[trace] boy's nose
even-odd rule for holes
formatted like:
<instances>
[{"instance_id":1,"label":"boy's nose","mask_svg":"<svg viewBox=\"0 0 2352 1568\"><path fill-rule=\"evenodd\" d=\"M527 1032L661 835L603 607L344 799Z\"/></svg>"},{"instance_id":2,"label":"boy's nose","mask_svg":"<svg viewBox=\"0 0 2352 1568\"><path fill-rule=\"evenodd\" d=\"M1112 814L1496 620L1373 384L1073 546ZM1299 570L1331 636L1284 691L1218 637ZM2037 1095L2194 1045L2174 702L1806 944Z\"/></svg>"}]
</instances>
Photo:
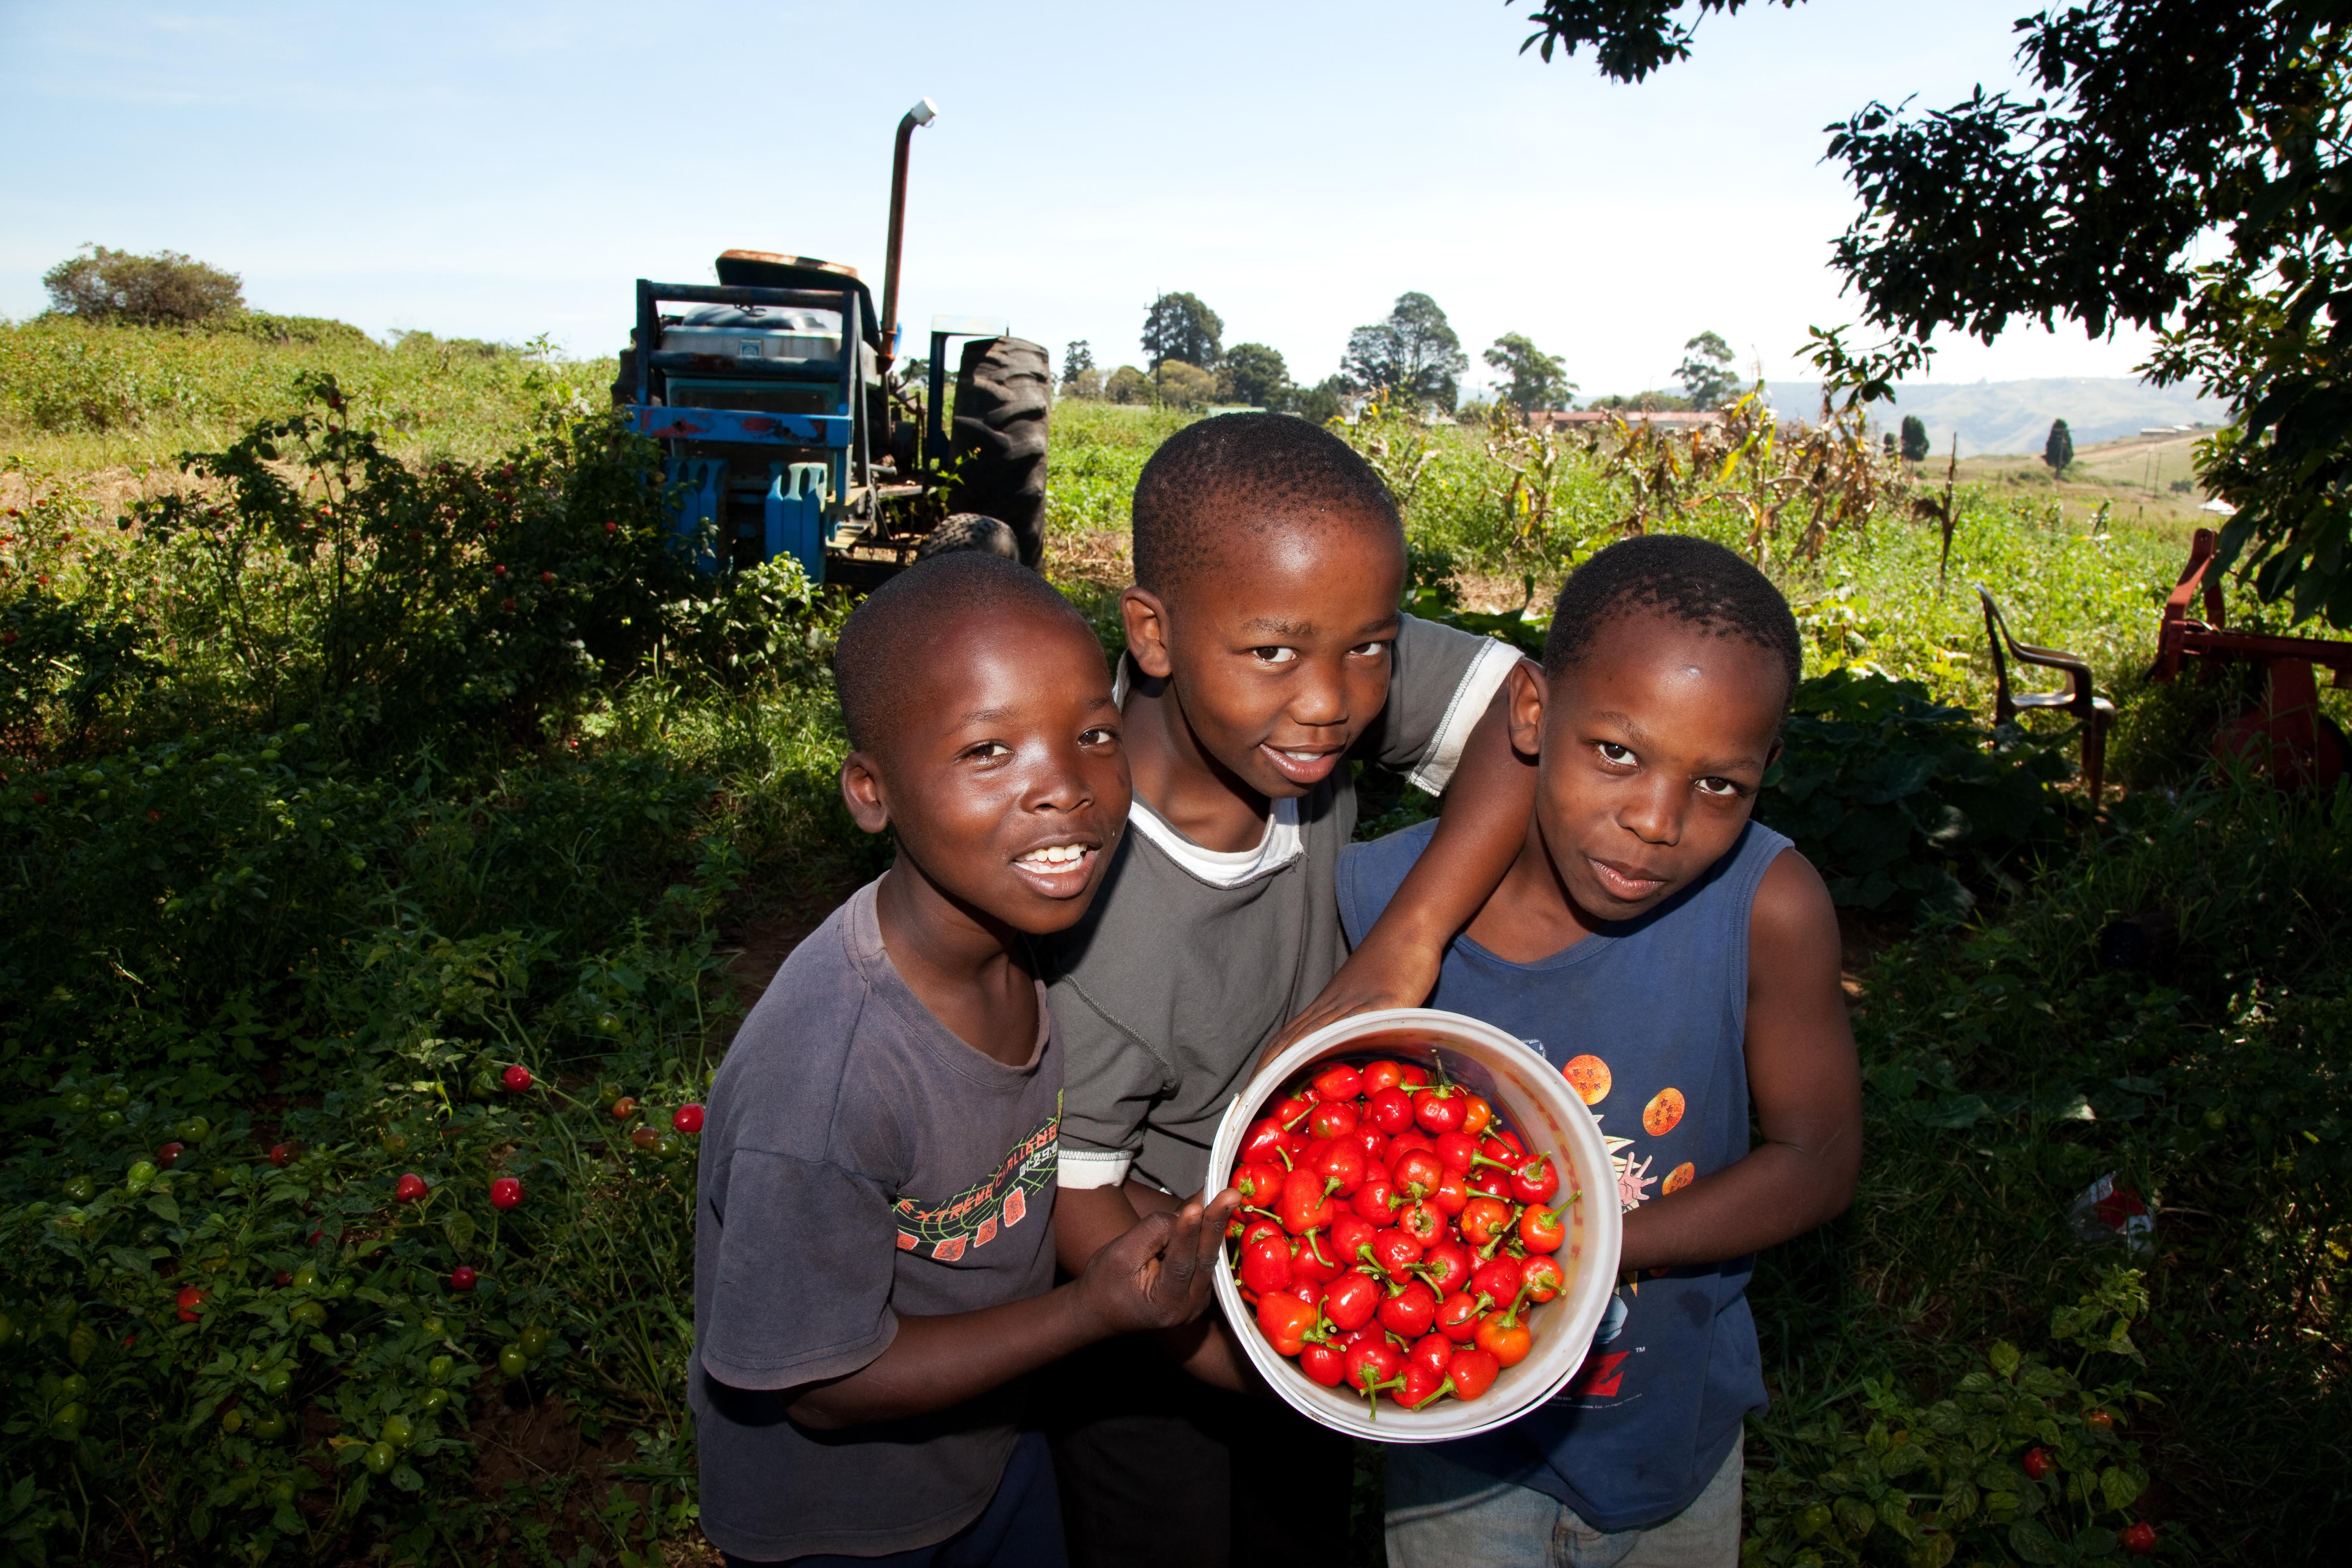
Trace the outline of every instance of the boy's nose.
<instances>
[{"instance_id":1,"label":"boy's nose","mask_svg":"<svg viewBox=\"0 0 2352 1568\"><path fill-rule=\"evenodd\" d=\"M1662 781L1660 785L1638 791L1619 813L1618 823L1646 843L1671 847L1679 841L1681 823L1680 799L1676 793L1664 786Z\"/></svg>"},{"instance_id":2,"label":"boy's nose","mask_svg":"<svg viewBox=\"0 0 2352 1568\"><path fill-rule=\"evenodd\" d=\"M1079 758L1051 755L1041 759L1030 778L1024 804L1032 810L1076 811L1091 803L1094 794Z\"/></svg>"},{"instance_id":3,"label":"boy's nose","mask_svg":"<svg viewBox=\"0 0 2352 1568\"><path fill-rule=\"evenodd\" d=\"M1338 670L1324 670L1318 667L1305 673L1307 678L1295 688L1287 716L1301 726L1325 728L1345 725L1349 711L1345 680Z\"/></svg>"}]
</instances>

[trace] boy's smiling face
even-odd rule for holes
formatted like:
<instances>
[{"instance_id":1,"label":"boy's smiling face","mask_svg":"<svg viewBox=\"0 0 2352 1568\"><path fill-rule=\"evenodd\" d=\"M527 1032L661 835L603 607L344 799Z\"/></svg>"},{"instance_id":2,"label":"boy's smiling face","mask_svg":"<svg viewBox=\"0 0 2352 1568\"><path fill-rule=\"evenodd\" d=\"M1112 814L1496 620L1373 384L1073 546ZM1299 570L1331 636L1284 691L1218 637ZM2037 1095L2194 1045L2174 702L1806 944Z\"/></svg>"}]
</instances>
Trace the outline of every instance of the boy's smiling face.
<instances>
[{"instance_id":1,"label":"boy's smiling face","mask_svg":"<svg viewBox=\"0 0 2352 1568\"><path fill-rule=\"evenodd\" d=\"M921 668L896 701L885 744L852 752L841 773L844 798L861 828L894 828L902 855L949 900L1018 931L1038 935L1067 929L1085 914L1127 819L1131 790L1102 647L1074 616L1049 616L1013 603L998 611L953 614L927 626Z\"/></svg>"},{"instance_id":2,"label":"boy's smiling face","mask_svg":"<svg viewBox=\"0 0 2352 1568\"><path fill-rule=\"evenodd\" d=\"M1166 598L1140 588L1129 589L1122 601L1130 652L1145 675L1168 681L1194 742L1234 780L1265 798L1301 797L1333 773L1348 750L1385 705L1406 564L1392 524L1383 520L1318 518L1257 532L1239 531L1225 554L1192 571Z\"/></svg>"},{"instance_id":3,"label":"boy's smiling face","mask_svg":"<svg viewBox=\"0 0 2352 1568\"><path fill-rule=\"evenodd\" d=\"M1669 616L1637 609L1613 616L1597 633L1585 658L1546 682L1523 667L1512 678L1510 706L1514 744L1539 755L1536 825L1546 855L1569 897L1584 915L1605 923L1645 914L1701 875L1730 848L1751 813L1763 773L1779 751L1778 734L1788 695L1788 675L1776 656L1743 637L1721 635Z\"/></svg>"}]
</instances>

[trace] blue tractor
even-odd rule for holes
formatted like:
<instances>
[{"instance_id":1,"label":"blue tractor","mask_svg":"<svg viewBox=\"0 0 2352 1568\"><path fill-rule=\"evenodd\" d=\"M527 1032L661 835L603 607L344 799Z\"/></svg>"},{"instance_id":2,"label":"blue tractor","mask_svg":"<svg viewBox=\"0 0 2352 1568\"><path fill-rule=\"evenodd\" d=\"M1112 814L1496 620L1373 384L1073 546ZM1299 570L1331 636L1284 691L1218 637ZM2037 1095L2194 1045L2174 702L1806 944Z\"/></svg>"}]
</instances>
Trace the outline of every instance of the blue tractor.
<instances>
[{"instance_id":1,"label":"blue tractor","mask_svg":"<svg viewBox=\"0 0 2352 1568\"><path fill-rule=\"evenodd\" d=\"M920 380L897 372L899 268L910 136L937 113L928 99L902 118L897 134L881 310L855 268L811 258L731 248L716 258L716 285L636 281L636 320L613 394L636 430L663 442L677 536L702 570L716 572L792 555L814 580L865 592L913 559L943 548L991 548L1036 568L1042 557L1050 373L1044 348L1009 335L1003 321L935 316ZM946 417L946 353L961 342L951 424Z\"/></svg>"}]
</instances>

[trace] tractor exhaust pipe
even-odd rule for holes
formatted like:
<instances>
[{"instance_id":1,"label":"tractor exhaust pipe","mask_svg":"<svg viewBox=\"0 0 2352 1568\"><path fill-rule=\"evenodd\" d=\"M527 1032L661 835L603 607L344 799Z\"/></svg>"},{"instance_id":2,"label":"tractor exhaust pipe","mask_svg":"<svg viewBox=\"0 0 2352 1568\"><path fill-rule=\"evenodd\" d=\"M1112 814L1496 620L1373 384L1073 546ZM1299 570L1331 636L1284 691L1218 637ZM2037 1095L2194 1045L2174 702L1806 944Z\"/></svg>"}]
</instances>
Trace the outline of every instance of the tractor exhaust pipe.
<instances>
[{"instance_id":1,"label":"tractor exhaust pipe","mask_svg":"<svg viewBox=\"0 0 2352 1568\"><path fill-rule=\"evenodd\" d=\"M926 97L904 115L897 129L890 202L881 322L886 353L897 356L898 337L898 305L907 180L911 135L918 127L930 123L938 112L932 101Z\"/></svg>"}]
</instances>

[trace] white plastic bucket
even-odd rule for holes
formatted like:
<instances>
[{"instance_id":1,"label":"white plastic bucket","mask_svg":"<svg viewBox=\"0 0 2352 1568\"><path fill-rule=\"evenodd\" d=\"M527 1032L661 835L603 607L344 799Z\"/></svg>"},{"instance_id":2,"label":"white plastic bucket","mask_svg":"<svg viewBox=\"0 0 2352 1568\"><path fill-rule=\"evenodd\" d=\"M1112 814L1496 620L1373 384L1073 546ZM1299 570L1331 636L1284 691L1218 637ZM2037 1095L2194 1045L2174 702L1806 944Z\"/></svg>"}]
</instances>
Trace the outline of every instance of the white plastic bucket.
<instances>
[{"instance_id":1,"label":"white plastic bucket","mask_svg":"<svg viewBox=\"0 0 2352 1568\"><path fill-rule=\"evenodd\" d=\"M1298 1042L1257 1074L1223 1116L1211 1155L1211 1192L1228 1180L1247 1129L1310 1067L1328 1059L1383 1058L1435 1068L1485 1098L1531 1153L1549 1152L1563 1175L1557 1203L1566 1225L1566 1240L1556 1256L1567 1282L1554 1300L1533 1308L1528 1317L1534 1348L1518 1365L1502 1370L1491 1390L1474 1402L1446 1398L1413 1412L1383 1397L1375 1419L1362 1394L1318 1385L1267 1342L1241 1294L1228 1260L1222 1257L1213 1285L1220 1303L1252 1363L1286 1402L1322 1425L1354 1436L1390 1443L1425 1443L1466 1436L1498 1427L1559 1394L1580 1366L1617 1283L1622 1229L1615 1178L1600 1131L1587 1106L1557 1069L1524 1043L1488 1023L1434 1009L1388 1009L1341 1019Z\"/></svg>"}]
</instances>

